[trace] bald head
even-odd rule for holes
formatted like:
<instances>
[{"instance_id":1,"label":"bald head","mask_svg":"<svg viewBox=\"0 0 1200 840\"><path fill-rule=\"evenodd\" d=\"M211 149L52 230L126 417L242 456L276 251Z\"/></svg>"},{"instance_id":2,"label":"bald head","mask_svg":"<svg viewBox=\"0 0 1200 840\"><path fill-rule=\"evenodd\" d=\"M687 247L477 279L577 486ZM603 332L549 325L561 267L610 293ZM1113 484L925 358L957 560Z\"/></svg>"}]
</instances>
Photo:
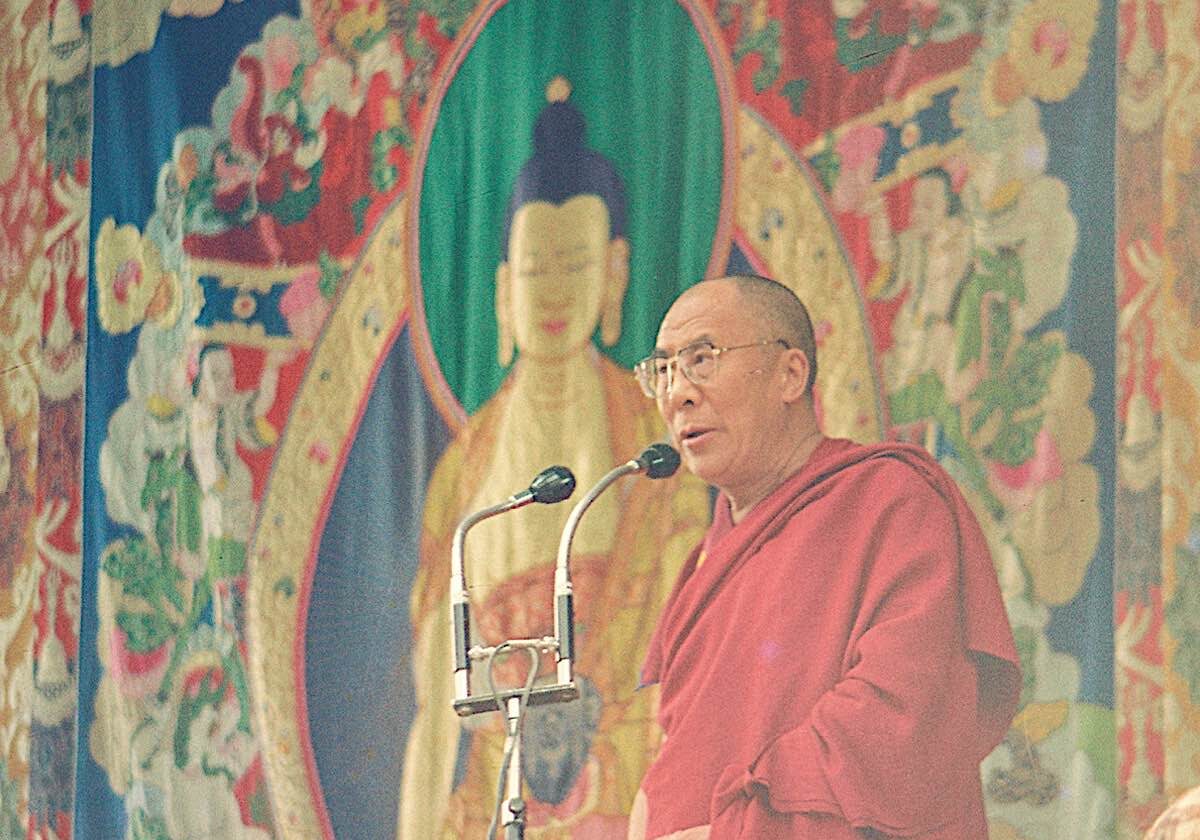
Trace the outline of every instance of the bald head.
<instances>
[{"instance_id":1,"label":"bald head","mask_svg":"<svg viewBox=\"0 0 1200 840\"><path fill-rule=\"evenodd\" d=\"M702 283L728 283L735 287L750 316L769 327L773 338L781 338L791 347L800 349L809 360L809 375L806 387L810 394L817 375L817 358L814 332L809 312L803 303L790 288L772 279L752 274L736 274L704 281Z\"/></svg>"}]
</instances>

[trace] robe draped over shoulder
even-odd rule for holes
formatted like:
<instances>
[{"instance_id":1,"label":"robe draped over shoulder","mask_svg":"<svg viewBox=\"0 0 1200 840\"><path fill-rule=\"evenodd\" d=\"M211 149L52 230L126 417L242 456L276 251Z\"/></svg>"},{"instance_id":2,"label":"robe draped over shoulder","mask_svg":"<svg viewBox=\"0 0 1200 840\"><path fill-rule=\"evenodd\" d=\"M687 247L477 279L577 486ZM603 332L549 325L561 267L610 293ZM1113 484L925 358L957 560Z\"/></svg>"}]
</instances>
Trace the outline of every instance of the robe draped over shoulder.
<instances>
[{"instance_id":1,"label":"robe draped over shoulder","mask_svg":"<svg viewBox=\"0 0 1200 840\"><path fill-rule=\"evenodd\" d=\"M846 440L824 440L802 469L734 526L725 497L718 498L713 527L686 563L652 637L642 683L659 683L664 745L641 785L646 838L658 838L708 825L714 838L814 838L913 837L949 840L987 838L978 763L1004 737L1016 708L1021 682L1017 655L985 538L955 483L922 448L900 444L861 446Z\"/></svg>"}]
</instances>

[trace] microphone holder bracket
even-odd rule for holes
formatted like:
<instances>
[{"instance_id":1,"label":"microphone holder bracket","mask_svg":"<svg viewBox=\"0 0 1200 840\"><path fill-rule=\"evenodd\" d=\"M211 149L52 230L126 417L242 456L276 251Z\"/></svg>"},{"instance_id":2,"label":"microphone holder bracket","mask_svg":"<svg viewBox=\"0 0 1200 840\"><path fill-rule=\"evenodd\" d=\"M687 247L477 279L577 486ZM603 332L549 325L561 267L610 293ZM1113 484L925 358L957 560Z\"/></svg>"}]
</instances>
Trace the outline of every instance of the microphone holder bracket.
<instances>
[{"instance_id":1,"label":"microphone holder bracket","mask_svg":"<svg viewBox=\"0 0 1200 840\"><path fill-rule=\"evenodd\" d=\"M509 698L520 697L525 693L523 687L499 689L495 694L476 694L456 699L453 704L456 712L460 717L503 710ZM495 646L472 646L468 652L469 659L473 661L487 660L502 648L513 651L532 649L542 652L556 652L560 646L558 640L549 636L533 639L514 639ZM528 705L543 705L558 702L567 702L579 698L579 689L575 682L536 686L530 691Z\"/></svg>"},{"instance_id":2,"label":"microphone holder bracket","mask_svg":"<svg viewBox=\"0 0 1200 840\"><path fill-rule=\"evenodd\" d=\"M455 712L462 718L482 713L491 713L504 710L508 701L513 698L518 698L524 695L524 689L519 687L498 690L496 694L473 695L455 700L453 704ZM574 683L563 684L557 683L552 685L538 686L534 687L529 694L528 705L533 706L572 701L578 699L580 695L578 684Z\"/></svg>"}]
</instances>

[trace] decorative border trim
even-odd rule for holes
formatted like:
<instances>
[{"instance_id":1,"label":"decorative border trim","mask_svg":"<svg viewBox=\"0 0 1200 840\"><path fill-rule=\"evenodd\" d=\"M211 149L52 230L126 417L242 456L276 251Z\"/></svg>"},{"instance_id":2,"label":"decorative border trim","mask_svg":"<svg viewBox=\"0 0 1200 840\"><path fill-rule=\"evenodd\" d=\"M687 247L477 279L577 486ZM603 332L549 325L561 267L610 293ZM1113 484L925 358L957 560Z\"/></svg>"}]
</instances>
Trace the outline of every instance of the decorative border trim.
<instances>
[{"instance_id":1,"label":"decorative border trim","mask_svg":"<svg viewBox=\"0 0 1200 840\"><path fill-rule=\"evenodd\" d=\"M263 500L260 520L249 547L248 608L249 679L278 838L333 838L309 733L305 686L305 637L308 609L320 540L345 463L379 371L408 319L408 287L404 256L405 199L401 197L385 214L350 273L309 362L289 416ZM344 398L344 394L358 394L358 400Z\"/></svg>"},{"instance_id":2,"label":"decorative border trim","mask_svg":"<svg viewBox=\"0 0 1200 840\"><path fill-rule=\"evenodd\" d=\"M820 322L827 321L838 326L819 359L817 387L831 380L846 384L822 396L822 426L827 434L868 442L882 440L889 422L860 283L856 279L843 239L822 198L823 192L811 168L762 116L745 104L740 111L741 160L742 172L737 204L738 241L752 265L789 286L811 307L820 338ZM759 178L780 186L771 199L791 201L792 207L785 209L764 203L765 192L756 188ZM769 218L773 228L760 244L751 239Z\"/></svg>"}]
</instances>

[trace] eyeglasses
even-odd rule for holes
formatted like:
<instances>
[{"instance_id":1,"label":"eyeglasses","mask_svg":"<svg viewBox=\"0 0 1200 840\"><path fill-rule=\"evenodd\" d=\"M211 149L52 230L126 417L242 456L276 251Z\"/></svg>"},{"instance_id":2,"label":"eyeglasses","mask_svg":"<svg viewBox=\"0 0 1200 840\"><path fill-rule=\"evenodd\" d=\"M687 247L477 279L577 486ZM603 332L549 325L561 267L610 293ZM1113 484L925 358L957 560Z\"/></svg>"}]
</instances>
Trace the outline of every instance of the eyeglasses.
<instances>
[{"instance_id":1,"label":"eyeglasses","mask_svg":"<svg viewBox=\"0 0 1200 840\"><path fill-rule=\"evenodd\" d=\"M634 373L645 395L656 399L664 395L671 386L673 378L672 368L677 368L692 384L701 385L712 380L716 373L718 358L723 354L734 350L771 345L777 343L790 350L790 344L782 339L765 339L756 342L728 347L716 347L709 341L698 341L679 350L672 356L656 354L642 360L634 366Z\"/></svg>"}]
</instances>

